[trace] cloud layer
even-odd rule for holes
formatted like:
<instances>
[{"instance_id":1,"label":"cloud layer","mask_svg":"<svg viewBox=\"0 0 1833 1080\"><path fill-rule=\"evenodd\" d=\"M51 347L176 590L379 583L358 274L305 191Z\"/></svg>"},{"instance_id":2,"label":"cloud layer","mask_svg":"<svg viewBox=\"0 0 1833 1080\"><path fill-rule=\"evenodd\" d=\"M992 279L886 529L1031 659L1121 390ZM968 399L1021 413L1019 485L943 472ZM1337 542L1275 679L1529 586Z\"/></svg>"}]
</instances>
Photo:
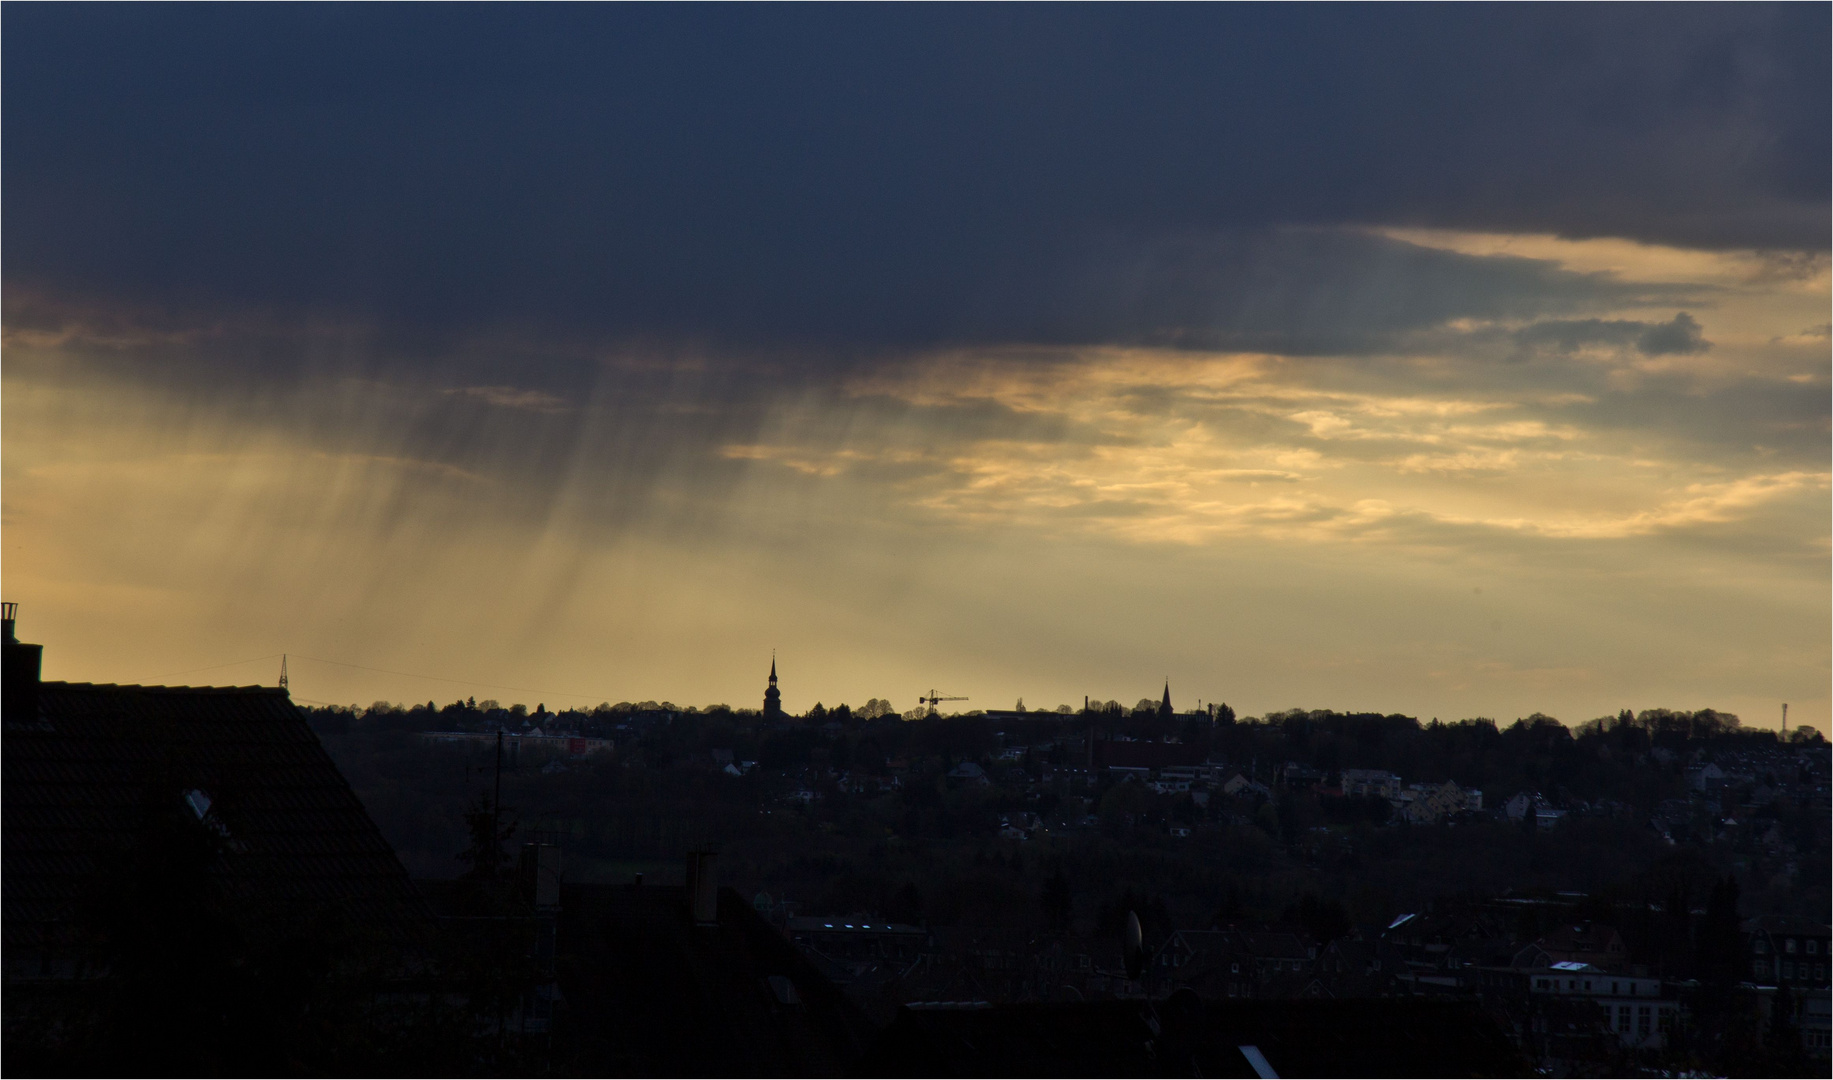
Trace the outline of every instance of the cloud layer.
<instances>
[{"instance_id":1,"label":"cloud layer","mask_svg":"<svg viewBox=\"0 0 1833 1080\"><path fill-rule=\"evenodd\" d=\"M1334 230L1350 223L1622 237L1700 247L1821 251L1828 229L1827 9L1794 5L1599 9L729 9L21 9L10 16L4 52L8 288L220 313L281 311L444 342L500 327L593 339L680 338L747 346L1056 342L1322 349L1457 308L1557 304L1584 286L1529 265L1478 268ZM1435 286L1402 294L1379 286L1388 269ZM1313 304L1293 306L1294 279L1312 285ZM1276 232L1292 226L1326 227L1306 240Z\"/></svg>"}]
</instances>

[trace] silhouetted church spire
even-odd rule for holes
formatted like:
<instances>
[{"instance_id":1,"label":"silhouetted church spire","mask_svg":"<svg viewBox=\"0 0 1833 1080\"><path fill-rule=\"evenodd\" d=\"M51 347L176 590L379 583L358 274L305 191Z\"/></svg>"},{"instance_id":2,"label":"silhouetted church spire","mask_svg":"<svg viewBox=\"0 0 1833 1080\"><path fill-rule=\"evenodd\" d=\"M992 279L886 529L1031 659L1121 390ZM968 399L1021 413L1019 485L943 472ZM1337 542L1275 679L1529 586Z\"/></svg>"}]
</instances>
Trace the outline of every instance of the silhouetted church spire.
<instances>
[{"instance_id":1,"label":"silhouetted church spire","mask_svg":"<svg viewBox=\"0 0 1833 1080\"><path fill-rule=\"evenodd\" d=\"M1158 712L1161 717L1170 717L1173 713L1168 683L1168 679L1166 680L1163 696Z\"/></svg>"},{"instance_id":2,"label":"silhouetted church spire","mask_svg":"<svg viewBox=\"0 0 1833 1080\"><path fill-rule=\"evenodd\" d=\"M773 654L768 684L764 697L763 713L766 718L780 718L783 714L780 699L780 692L777 685L778 679L775 661Z\"/></svg>"}]
</instances>

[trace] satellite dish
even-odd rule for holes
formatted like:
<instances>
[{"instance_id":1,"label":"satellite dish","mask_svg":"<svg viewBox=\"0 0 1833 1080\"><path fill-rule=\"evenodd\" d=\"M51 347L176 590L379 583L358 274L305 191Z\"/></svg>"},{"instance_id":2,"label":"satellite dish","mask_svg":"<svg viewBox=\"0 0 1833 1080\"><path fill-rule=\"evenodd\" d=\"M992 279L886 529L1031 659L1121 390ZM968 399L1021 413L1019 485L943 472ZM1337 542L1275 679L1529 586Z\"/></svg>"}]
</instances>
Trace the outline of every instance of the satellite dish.
<instances>
[{"instance_id":1,"label":"satellite dish","mask_svg":"<svg viewBox=\"0 0 1833 1080\"><path fill-rule=\"evenodd\" d=\"M1126 925L1122 937L1123 959L1129 979L1137 981L1142 975L1144 966L1143 935L1141 925L1135 912L1129 911Z\"/></svg>"}]
</instances>

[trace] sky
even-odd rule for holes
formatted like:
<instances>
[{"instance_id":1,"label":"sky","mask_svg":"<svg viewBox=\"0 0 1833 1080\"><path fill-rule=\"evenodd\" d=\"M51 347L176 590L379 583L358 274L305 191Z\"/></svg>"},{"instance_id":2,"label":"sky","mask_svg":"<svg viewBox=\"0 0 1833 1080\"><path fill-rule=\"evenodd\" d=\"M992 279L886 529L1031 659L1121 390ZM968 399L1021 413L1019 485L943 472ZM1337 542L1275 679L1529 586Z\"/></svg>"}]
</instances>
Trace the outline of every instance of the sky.
<instances>
[{"instance_id":1,"label":"sky","mask_svg":"<svg viewBox=\"0 0 1833 1080\"><path fill-rule=\"evenodd\" d=\"M294 697L313 702L497 700L558 708L620 701L757 707L774 651L788 708L959 694L971 709L1155 698L1168 680L1177 706L1226 701L1243 716L1292 707L1577 722L1629 708L1724 709L1753 726L1829 725L1829 303L1829 9L1825 6L97 6L9 4L0 63L0 574L51 679L212 684L273 683L286 653Z\"/></svg>"}]
</instances>

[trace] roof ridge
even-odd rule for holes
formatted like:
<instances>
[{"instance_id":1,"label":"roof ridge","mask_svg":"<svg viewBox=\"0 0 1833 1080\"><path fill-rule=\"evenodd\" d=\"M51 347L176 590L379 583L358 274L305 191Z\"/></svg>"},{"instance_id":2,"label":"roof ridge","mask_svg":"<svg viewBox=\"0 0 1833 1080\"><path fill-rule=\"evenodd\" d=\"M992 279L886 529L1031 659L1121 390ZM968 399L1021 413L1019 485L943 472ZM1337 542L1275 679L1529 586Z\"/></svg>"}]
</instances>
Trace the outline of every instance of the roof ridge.
<instances>
[{"instance_id":1,"label":"roof ridge","mask_svg":"<svg viewBox=\"0 0 1833 1080\"><path fill-rule=\"evenodd\" d=\"M235 686L172 686L168 685L100 683L47 680L41 683L41 687L68 690L134 691L266 695L290 696L287 690L276 687L257 685Z\"/></svg>"}]
</instances>

